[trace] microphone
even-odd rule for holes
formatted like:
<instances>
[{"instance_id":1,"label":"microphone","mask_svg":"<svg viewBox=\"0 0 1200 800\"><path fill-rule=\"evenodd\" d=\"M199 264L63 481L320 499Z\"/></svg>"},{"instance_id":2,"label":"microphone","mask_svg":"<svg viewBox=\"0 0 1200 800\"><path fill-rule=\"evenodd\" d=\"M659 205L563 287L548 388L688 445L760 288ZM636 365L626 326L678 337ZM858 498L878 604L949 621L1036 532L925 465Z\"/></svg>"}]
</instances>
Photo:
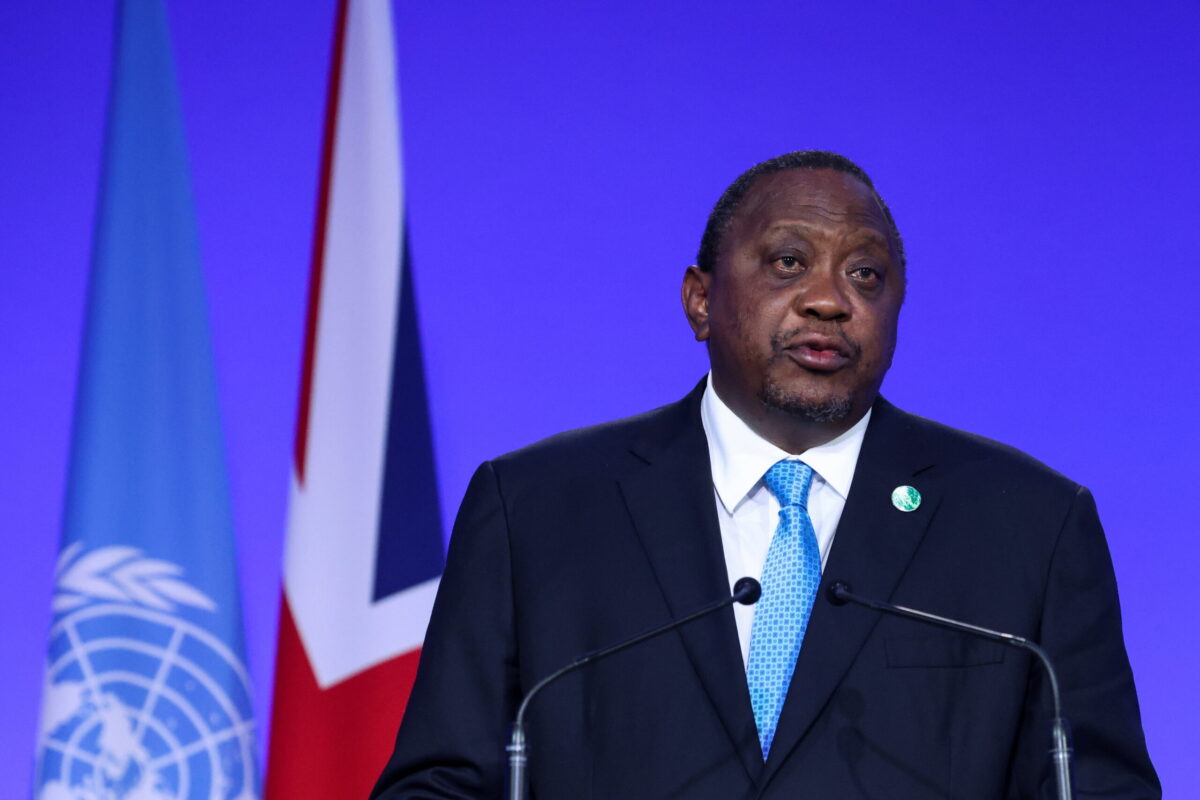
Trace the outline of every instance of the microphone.
<instances>
[{"instance_id":1,"label":"microphone","mask_svg":"<svg viewBox=\"0 0 1200 800\"><path fill-rule=\"evenodd\" d=\"M1073 795L1071 772L1071 749L1068 742L1067 723L1062 714L1057 674L1047 653L1037 644L1023 637L998 631L899 605L870 599L854 594L848 583L837 580L830 583L827 589L827 598L832 605L841 606L849 602L886 613L998 642L1032 652L1044 667L1050 683L1054 708L1051 753L1057 785L1057 800L1072 800Z\"/></svg>"},{"instance_id":2,"label":"microphone","mask_svg":"<svg viewBox=\"0 0 1200 800\"><path fill-rule=\"evenodd\" d=\"M510 800L524 800L526 787L527 743L524 728L524 716L530 701L544 688L565 675L593 662L658 636L694 620L736 603L751 605L761 597L761 585L752 577L743 577L736 582L730 596L700 609L686 616L642 633L620 643L584 654L562 668L542 679L530 689L521 702L514 722L510 743L506 749L509 754L510 775L508 796Z\"/></svg>"}]
</instances>

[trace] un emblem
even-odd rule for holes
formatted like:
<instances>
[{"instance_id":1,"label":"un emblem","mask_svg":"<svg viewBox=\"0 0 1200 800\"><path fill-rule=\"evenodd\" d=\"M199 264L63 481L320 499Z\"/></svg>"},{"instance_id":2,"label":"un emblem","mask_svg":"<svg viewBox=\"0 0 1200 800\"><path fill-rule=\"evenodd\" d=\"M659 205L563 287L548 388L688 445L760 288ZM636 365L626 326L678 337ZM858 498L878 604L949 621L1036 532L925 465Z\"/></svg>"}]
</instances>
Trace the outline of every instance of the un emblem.
<instances>
[{"instance_id":1,"label":"un emblem","mask_svg":"<svg viewBox=\"0 0 1200 800\"><path fill-rule=\"evenodd\" d=\"M35 782L38 800L251 800L256 797L253 730L248 677L240 659L217 637L195 621L219 610L211 599L183 580L180 566L148 557L132 547L112 546L86 551L77 543L64 550L58 568Z\"/></svg>"}]
</instances>

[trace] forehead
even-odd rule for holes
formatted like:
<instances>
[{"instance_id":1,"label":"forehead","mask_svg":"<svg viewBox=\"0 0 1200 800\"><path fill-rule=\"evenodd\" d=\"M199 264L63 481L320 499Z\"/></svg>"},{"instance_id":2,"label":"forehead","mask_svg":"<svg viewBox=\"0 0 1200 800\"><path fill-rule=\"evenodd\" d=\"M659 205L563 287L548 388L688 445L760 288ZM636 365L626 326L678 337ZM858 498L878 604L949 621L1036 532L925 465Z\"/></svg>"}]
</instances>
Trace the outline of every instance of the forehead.
<instances>
[{"instance_id":1,"label":"forehead","mask_svg":"<svg viewBox=\"0 0 1200 800\"><path fill-rule=\"evenodd\" d=\"M731 221L730 232L737 238L759 235L783 227L796 226L841 234L857 233L868 234L877 233L890 244L890 229L880 204L872 190L852 175L831 169L792 169L765 175L757 179L738 207Z\"/></svg>"}]
</instances>

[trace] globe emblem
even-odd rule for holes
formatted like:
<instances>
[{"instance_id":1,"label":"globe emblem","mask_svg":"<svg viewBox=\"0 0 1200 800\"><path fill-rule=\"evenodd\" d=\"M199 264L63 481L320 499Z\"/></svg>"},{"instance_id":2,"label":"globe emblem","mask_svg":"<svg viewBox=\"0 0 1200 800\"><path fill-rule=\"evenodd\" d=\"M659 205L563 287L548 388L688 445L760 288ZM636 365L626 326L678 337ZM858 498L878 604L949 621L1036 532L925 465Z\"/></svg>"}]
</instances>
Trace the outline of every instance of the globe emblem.
<instances>
[{"instance_id":1,"label":"globe emblem","mask_svg":"<svg viewBox=\"0 0 1200 800\"><path fill-rule=\"evenodd\" d=\"M256 796L254 740L248 677L239 656L198 621L218 610L212 600L179 578L183 572L177 565L147 557L129 547L104 547L85 553L75 544L60 559L55 599L56 618L52 626L36 778L38 800L250 800Z\"/></svg>"}]
</instances>

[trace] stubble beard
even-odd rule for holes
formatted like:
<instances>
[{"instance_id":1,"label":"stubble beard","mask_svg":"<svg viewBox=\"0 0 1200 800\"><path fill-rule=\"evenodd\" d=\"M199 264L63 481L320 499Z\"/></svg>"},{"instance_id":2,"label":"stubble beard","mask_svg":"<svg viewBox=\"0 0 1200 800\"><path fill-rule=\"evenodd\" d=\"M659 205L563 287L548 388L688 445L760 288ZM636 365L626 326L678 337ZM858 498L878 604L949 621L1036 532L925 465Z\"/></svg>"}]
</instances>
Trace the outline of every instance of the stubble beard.
<instances>
[{"instance_id":1,"label":"stubble beard","mask_svg":"<svg viewBox=\"0 0 1200 800\"><path fill-rule=\"evenodd\" d=\"M764 381L757 397L767 407L815 423L826 423L842 421L852 412L853 400L847 396L840 396L817 398L789 391L768 377Z\"/></svg>"},{"instance_id":2,"label":"stubble beard","mask_svg":"<svg viewBox=\"0 0 1200 800\"><path fill-rule=\"evenodd\" d=\"M788 358L785 354L786 343L793 337L799 334L800 330L790 330L772 337L772 358L758 393L758 399L769 409L780 411L800 419L816 423L829 423L844 420L853 410L853 398L849 395L821 396L787 389L772 376L771 369ZM854 342L841 335L847 347L853 354L856 361L861 356L861 348Z\"/></svg>"}]
</instances>

